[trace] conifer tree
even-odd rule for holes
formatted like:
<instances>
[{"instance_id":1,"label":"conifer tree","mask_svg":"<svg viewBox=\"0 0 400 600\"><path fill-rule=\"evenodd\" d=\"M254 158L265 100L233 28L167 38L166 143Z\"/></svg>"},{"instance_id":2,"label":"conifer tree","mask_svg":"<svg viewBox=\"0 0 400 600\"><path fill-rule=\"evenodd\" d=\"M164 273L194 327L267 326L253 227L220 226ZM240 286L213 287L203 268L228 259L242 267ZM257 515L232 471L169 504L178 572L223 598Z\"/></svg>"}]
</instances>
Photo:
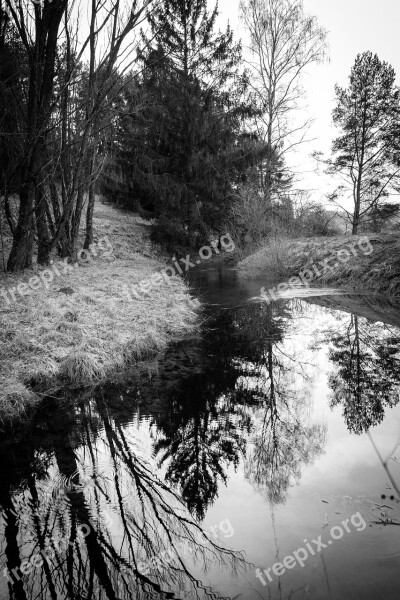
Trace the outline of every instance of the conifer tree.
<instances>
[{"instance_id":1,"label":"conifer tree","mask_svg":"<svg viewBox=\"0 0 400 600\"><path fill-rule=\"evenodd\" d=\"M346 212L352 224L352 233L357 234L361 222L371 215L399 184L400 174L400 91L395 82L396 75L393 67L370 52L357 55L349 80L349 85L346 89L336 86L336 106L333 112L333 121L340 130L340 134L332 144L333 159L327 161L329 173L342 175L344 182L330 197L338 203L338 198L349 195L353 201L354 207L353 214Z\"/></svg>"},{"instance_id":2,"label":"conifer tree","mask_svg":"<svg viewBox=\"0 0 400 600\"><path fill-rule=\"evenodd\" d=\"M134 190L143 207L154 211L161 220L161 228L169 226L174 222L177 236L179 230L190 246L200 242L208 230L218 228L231 197L234 185L253 162L259 149L252 136L245 131L245 119L252 115L252 106L247 100L247 75L241 71L241 45L233 41L233 33L229 26L225 32L216 32L217 5L212 11L207 10L207 0L166 0L153 8L149 15L150 31L144 42L148 49L143 55L143 69L135 102L140 98L145 109L123 120L124 148L119 147L119 161L125 160L125 165L131 165L127 186Z\"/></svg>"}]
</instances>

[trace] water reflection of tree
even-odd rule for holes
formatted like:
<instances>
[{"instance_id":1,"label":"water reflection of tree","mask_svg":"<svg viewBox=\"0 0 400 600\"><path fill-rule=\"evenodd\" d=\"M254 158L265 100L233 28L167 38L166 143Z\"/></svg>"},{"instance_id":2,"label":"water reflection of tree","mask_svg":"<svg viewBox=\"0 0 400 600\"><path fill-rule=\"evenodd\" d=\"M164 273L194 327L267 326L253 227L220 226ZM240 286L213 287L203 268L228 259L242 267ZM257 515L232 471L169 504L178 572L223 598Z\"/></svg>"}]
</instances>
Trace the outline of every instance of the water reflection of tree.
<instances>
[{"instance_id":1,"label":"water reflection of tree","mask_svg":"<svg viewBox=\"0 0 400 600\"><path fill-rule=\"evenodd\" d=\"M166 476L171 483L178 486L190 510L201 519L217 495L219 485L226 480L226 471L229 465L237 466L241 455L245 456L248 443L251 439L246 466L246 474L250 481L276 502L283 501L291 479L299 479L302 467L323 450L325 431L320 425L307 425L304 407L305 399L299 400L298 395L290 393L287 384L293 371L304 372L303 360L296 352L291 356L285 355L283 340L291 314L287 305L254 304L222 312L206 336L200 353L204 369L194 375L188 375L178 388L169 393L168 402L170 409L155 419L163 435L154 445L161 464L166 464Z\"/></svg>"},{"instance_id":2,"label":"water reflection of tree","mask_svg":"<svg viewBox=\"0 0 400 600\"><path fill-rule=\"evenodd\" d=\"M22 599L148 599L164 597L174 588L186 588L190 598L220 598L219 594L205 587L200 580L199 571L218 561L234 570L241 560L207 536L186 509L201 518L217 496L219 485L226 480L228 468L245 456L246 475L254 486L275 502L283 501L290 481L300 477L301 468L323 449L323 429L308 424L304 408L307 401L307 385L301 394L294 389L293 372L306 377L307 366L301 356L284 343L291 315L289 309L280 304L275 306L254 305L222 312L193 350L182 344L185 356L180 365L166 361L160 368L159 381L152 381L142 394L148 396L150 386L160 400L153 414L157 458L166 468L166 480L155 477L156 468L141 457L135 439L139 426L131 421L136 408L131 401L121 402L120 397L97 398L75 410L67 405L62 411L48 406L38 416L31 433L24 438L24 445L5 453L15 457L15 463L3 469L0 502L6 521L0 534L3 568L10 570L45 547L50 537L67 540L67 547L49 565L45 562L3 593L0 582L0 597ZM94 522L94 528L86 538L79 536L80 525ZM165 550L170 553L167 562L158 560ZM172 491L170 484L178 487L185 504L181 502L181 495Z\"/></svg>"},{"instance_id":3,"label":"water reflection of tree","mask_svg":"<svg viewBox=\"0 0 400 600\"><path fill-rule=\"evenodd\" d=\"M367 431L372 427L382 422L386 407L396 405L399 401L400 383L399 360L396 356L399 352L400 344L400 337L384 324L370 322L365 319L352 315L346 325L341 327L339 331L329 331L328 334L332 341L333 346L329 354L330 360L336 364L338 368L336 373L331 375L329 382L334 394L331 406L343 405L343 417L350 431L359 434Z\"/></svg>"},{"instance_id":4,"label":"water reflection of tree","mask_svg":"<svg viewBox=\"0 0 400 600\"><path fill-rule=\"evenodd\" d=\"M45 561L12 585L8 582L8 595L0 592L1 598L76 599L149 599L165 597L172 591L186 590L192 598L222 598L219 594L202 584L195 572L217 562L235 570L241 558L222 547L206 534L187 512L178 496L154 474L153 468L139 455L136 442L128 428L124 428L113 419L107 404L99 397L96 402L83 408L77 418L80 423L79 437L75 426L72 432L65 418L63 430L59 429L57 438L28 444L24 455L18 454L21 464L31 466L23 479L18 479L18 471L9 471L9 485L2 484L0 498L5 524L0 544L5 568L9 571L20 566L22 560L31 558L44 549L51 537L66 541L66 549L56 555L50 565ZM89 535L84 538L80 533L80 526L92 523ZM46 430L47 423L44 418L41 425ZM5 578L0 584L0 591L5 582ZM166 559L159 561L164 552Z\"/></svg>"},{"instance_id":5,"label":"water reflection of tree","mask_svg":"<svg viewBox=\"0 0 400 600\"><path fill-rule=\"evenodd\" d=\"M174 418L173 427L164 427L164 437L155 444L155 450L159 456L160 464L167 463L166 476L167 480L175 486L179 486L180 492L190 511L200 520L204 518L206 510L215 499L217 495L220 482L226 482L226 470L230 464L237 466L245 447L245 441L241 425L245 420L245 416L233 407L229 400L223 398L217 403L207 406L200 410L197 401L197 393L192 393L191 397L195 409L191 415L185 414L180 415L179 423ZM201 389L199 384L197 392Z\"/></svg>"},{"instance_id":6,"label":"water reflection of tree","mask_svg":"<svg viewBox=\"0 0 400 600\"><path fill-rule=\"evenodd\" d=\"M300 356L296 348L284 343L283 336L277 335L275 323L275 336L265 341L263 352L253 370L253 388L259 399L259 406L255 413L253 433L245 467L246 476L252 484L274 504L284 502L290 483L300 480L302 469L308 464L313 462L318 455L322 453L326 437L326 428L319 423L309 424L309 366L313 371L313 366L308 364L304 355ZM266 310L265 315L266 321L274 322L273 312ZM300 388L300 380L304 385Z\"/></svg>"}]
</instances>

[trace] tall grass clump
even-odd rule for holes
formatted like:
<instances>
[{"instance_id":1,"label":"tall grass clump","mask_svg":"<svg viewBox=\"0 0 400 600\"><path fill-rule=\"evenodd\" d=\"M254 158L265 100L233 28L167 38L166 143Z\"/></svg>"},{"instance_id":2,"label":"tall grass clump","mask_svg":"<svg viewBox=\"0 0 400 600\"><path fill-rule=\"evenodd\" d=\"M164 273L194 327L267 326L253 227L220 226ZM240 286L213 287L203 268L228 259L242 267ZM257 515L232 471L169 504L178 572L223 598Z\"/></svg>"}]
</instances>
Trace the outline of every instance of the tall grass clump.
<instances>
[{"instance_id":1,"label":"tall grass clump","mask_svg":"<svg viewBox=\"0 0 400 600\"><path fill-rule=\"evenodd\" d=\"M290 257L292 241L286 238L280 238L276 237L269 240L265 246L250 256L241 261L238 266L242 273L251 276L263 275L267 272L271 279L287 277L291 274L290 261Z\"/></svg>"}]
</instances>

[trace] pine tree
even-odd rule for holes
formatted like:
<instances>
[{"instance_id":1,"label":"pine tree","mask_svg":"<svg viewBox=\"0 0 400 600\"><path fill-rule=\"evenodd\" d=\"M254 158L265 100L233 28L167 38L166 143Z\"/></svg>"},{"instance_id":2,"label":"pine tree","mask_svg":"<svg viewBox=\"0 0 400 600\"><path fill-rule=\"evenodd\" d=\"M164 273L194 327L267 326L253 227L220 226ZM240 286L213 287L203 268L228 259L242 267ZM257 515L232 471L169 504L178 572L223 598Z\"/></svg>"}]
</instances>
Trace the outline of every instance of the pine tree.
<instances>
[{"instance_id":1,"label":"pine tree","mask_svg":"<svg viewBox=\"0 0 400 600\"><path fill-rule=\"evenodd\" d=\"M335 199L349 188L354 204L354 209L352 217L353 234L357 233L361 221L375 209L383 199L387 198L390 189L397 184L400 173L400 90L395 86L395 71L388 63L381 61L377 55L368 52L358 55L351 72L349 86L345 89L336 86L337 105L333 113L334 124L341 128L341 135L334 140L332 148L335 157L328 163L330 173L342 175L346 183L331 196Z\"/></svg>"}]
</instances>

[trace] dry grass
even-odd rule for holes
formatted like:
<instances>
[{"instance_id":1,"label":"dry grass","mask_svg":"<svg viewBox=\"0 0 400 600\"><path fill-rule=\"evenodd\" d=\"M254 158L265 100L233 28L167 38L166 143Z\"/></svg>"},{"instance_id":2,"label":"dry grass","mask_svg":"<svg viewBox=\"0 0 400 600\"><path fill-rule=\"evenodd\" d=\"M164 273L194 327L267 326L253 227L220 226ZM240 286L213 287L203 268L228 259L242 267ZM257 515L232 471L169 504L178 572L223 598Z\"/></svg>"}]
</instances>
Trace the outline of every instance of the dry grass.
<instances>
[{"instance_id":1,"label":"dry grass","mask_svg":"<svg viewBox=\"0 0 400 600\"><path fill-rule=\"evenodd\" d=\"M289 274L288 263L291 257L293 241L286 238L275 238L270 240L268 244L239 263L238 267L241 272L250 276L264 275L266 271L272 279L284 277Z\"/></svg>"},{"instance_id":2,"label":"dry grass","mask_svg":"<svg viewBox=\"0 0 400 600\"><path fill-rule=\"evenodd\" d=\"M42 288L24 297L17 296L18 301L8 306L1 297L0 304L0 420L23 416L30 405L37 403L41 395L55 394L62 387L94 386L123 371L126 367L163 350L172 338L188 334L196 328L198 316L185 285L181 280L171 280L170 285L164 284L153 291L151 297L130 301L122 292L123 285L138 283L163 267L148 239L146 228L140 225L135 218L103 204L98 204L95 219L95 229L98 239L106 234L114 249L112 258L96 258L53 281L48 289ZM32 271L0 278L0 287L8 289L28 280L35 273Z\"/></svg>"},{"instance_id":3,"label":"dry grass","mask_svg":"<svg viewBox=\"0 0 400 600\"><path fill-rule=\"evenodd\" d=\"M320 282L344 285L353 289L366 289L396 297L400 297L400 240L397 234L369 234L368 238L373 248L372 254L366 255L357 247L356 256L352 255L348 262L342 263L330 259L330 266L338 262L338 267L327 270L319 279L315 276L314 283ZM254 277L269 275L283 277L294 276L312 265L316 265L329 257L335 257L340 250L349 248L350 244L358 245L359 241L367 236L342 236L324 238L311 238L282 241L282 254L275 241L271 243L237 265L241 273Z\"/></svg>"}]
</instances>

